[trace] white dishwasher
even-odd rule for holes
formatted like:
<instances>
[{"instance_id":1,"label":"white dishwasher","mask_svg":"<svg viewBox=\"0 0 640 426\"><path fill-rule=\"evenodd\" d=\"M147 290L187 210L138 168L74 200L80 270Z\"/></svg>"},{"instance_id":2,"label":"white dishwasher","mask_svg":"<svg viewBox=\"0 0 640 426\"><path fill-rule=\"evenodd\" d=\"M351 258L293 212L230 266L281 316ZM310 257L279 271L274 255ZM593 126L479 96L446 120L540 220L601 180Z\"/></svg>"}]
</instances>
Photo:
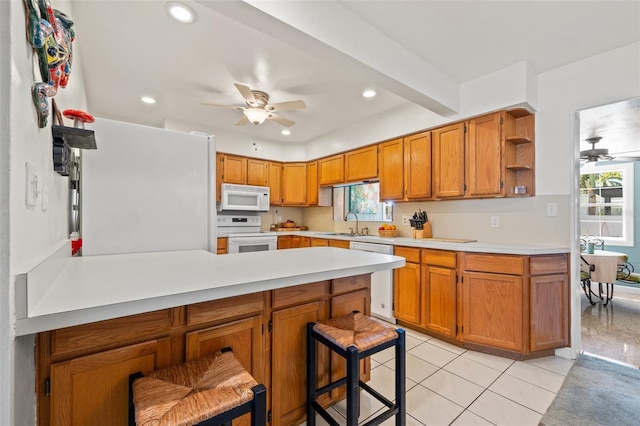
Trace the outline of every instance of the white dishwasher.
<instances>
[{"instance_id":1,"label":"white dishwasher","mask_svg":"<svg viewBox=\"0 0 640 426\"><path fill-rule=\"evenodd\" d=\"M395 324L396 320L393 316L393 270L387 270L372 273L371 278L371 315ZM351 241L349 246L351 250L358 250L384 254L393 254L393 245L370 243L355 241Z\"/></svg>"}]
</instances>

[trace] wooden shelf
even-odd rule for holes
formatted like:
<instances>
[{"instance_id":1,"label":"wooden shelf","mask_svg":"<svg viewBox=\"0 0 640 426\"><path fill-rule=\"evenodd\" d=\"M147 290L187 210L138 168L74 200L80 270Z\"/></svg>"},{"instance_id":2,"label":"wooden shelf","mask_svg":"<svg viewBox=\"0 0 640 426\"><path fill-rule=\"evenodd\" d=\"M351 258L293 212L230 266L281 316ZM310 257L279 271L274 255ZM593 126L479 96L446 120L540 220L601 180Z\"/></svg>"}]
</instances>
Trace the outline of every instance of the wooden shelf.
<instances>
[{"instance_id":1,"label":"wooden shelf","mask_svg":"<svg viewBox=\"0 0 640 426\"><path fill-rule=\"evenodd\" d=\"M507 136L506 141L511 143L515 145L523 144L532 142L530 138L514 136L510 137L508 137Z\"/></svg>"},{"instance_id":2,"label":"wooden shelf","mask_svg":"<svg viewBox=\"0 0 640 426\"><path fill-rule=\"evenodd\" d=\"M507 110L508 114L515 118L519 118L528 116L533 114L532 112L525 108L515 108L513 109Z\"/></svg>"}]
</instances>

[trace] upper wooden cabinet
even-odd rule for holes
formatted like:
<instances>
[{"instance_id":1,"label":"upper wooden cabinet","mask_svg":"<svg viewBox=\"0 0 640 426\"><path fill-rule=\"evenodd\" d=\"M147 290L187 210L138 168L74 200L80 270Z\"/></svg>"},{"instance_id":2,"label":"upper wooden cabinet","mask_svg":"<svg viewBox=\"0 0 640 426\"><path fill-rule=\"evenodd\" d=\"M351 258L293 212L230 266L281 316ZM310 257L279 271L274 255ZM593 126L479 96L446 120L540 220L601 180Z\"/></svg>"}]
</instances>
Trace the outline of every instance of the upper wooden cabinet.
<instances>
[{"instance_id":1,"label":"upper wooden cabinet","mask_svg":"<svg viewBox=\"0 0 640 426\"><path fill-rule=\"evenodd\" d=\"M464 182L465 169L464 164L465 158L464 154L465 138L465 123L461 122L435 129L432 132L432 152L433 156L432 160L433 196L436 198L448 198L463 197L465 193Z\"/></svg>"},{"instance_id":2,"label":"upper wooden cabinet","mask_svg":"<svg viewBox=\"0 0 640 426\"><path fill-rule=\"evenodd\" d=\"M502 140L501 133L502 113L495 113L470 120L467 125L466 164L466 197L477 198L481 197L500 196L504 195L502 175Z\"/></svg>"},{"instance_id":3,"label":"upper wooden cabinet","mask_svg":"<svg viewBox=\"0 0 640 426\"><path fill-rule=\"evenodd\" d=\"M320 186L325 185L330 185L342 183L344 182L344 154L341 154L324 158L318 160L318 183Z\"/></svg>"},{"instance_id":4,"label":"upper wooden cabinet","mask_svg":"<svg viewBox=\"0 0 640 426\"><path fill-rule=\"evenodd\" d=\"M220 155L218 163L218 167L222 166L221 169L221 183L242 184L247 184L247 158L228 154L218 154Z\"/></svg>"},{"instance_id":5,"label":"upper wooden cabinet","mask_svg":"<svg viewBox=\"0 0 640 426\"><path fill-rule=\"evenodd\" d=\"M524 109L515 109L506 112L504 116L504 121L503 130L505 141L504 153L505 161L505 175L504 180L506 196L535 196L535 122L534 115Z\"/></svg>"},{"instance_id":6,"label":"upper wooden cabinet","mask_svg":"<svg viewBox=\"0 0 640 426\"><path fill-rule=\"evenodd\" d=\"M269 186L269 161L247 158L247 178L246 183L247 185L262 186Z\"/></svg>"},{"instance_id":7,"label":"upper wooden cabinet","mask_svg":"<svg viewBox=\"0 0 640 426\"><path fill-rule=\"evenodd\" d=\"M284 163L282 170L282 178L283 182L282 187L282 206L301 206L306 204L307 200L307 163Z\"/></svg>"},{"instance_id":8,"label":"upper wooden cabinet","mask_svg":"<svg viewBox=\"0 0 640 426\"><path fill-rule=\"evenodd\" d=\"M431 132L421 132L404 138L404 142L405 194L405 198L412 201L422 199L429 199L432 195L432 137Z\"/></svg>"},{"instance_id":9,"label":"upper wooden cabinet","mask_svg":"<svg viewBox=\"0 0 640 426\"><path fill-rule=\"evenodd\" d=\"M389 141L378 144L378 161L380 184L380 199L385 201L390 200L401 200L405 197L404 182L404 142L402 138Z\"/></svg>"},{"instance_id":10,"label":"upper wooden cabinet","mask_svg":"<svg viewBox=\"0 0 640 426\"><path fill-rule=\"evenodd\" d=\"M283 163L270 161L268 167L268 185L270 189L270 205L282 205L282 175Z\"/></svg>"},{"instance_id":11,"label":"upper wooden cabinet","mask_svg":"<svg viewBox=\"0 0 640 426\"><path fill-rule=\"evenodd\" d=\"M307 163L307 206L317 206L319 202L318 191L318 161L314 161Z\"/></svg>"},{"instance_id":12,"label":"upper wooden cabinet","mask_svg":"<svg viewBox=\"0 0 640 426\"><path fill-rule=\"evenodd\" d=\"M344 154L345 178L346 182L355 182L364 180L377 178L378 174L378 158L377 145L373 145L366 147L350 151Z\"/></svg>"}]
</instances>

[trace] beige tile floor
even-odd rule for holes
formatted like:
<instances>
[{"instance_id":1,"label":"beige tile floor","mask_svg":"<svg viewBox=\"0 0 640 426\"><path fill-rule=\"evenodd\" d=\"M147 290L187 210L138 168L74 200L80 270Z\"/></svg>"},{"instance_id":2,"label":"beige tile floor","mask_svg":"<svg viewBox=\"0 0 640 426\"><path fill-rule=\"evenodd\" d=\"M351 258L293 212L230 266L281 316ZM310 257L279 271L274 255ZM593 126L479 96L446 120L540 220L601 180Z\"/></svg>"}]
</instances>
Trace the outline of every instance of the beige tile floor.
<instances>
[{"instance_id":1,"label":"beige tile floor","mask_svg":"<svg viewBox=\"0 0 640 426\"><path fill-rule=\"evenodd\" d=\"M407 426L430 426L449 425L458 426L483 425L536 426L559 390L569 370L573 364L572 360L552 356L523 362L466 350L420 333L407 329L406 388ZM394 352L391 348L372 356L371 385L392 400L394 393ZM360 423L383 409L382 404L362 391ZM332 414L338 419L345 416L344 401L330 408ZM327 425L318 415L317 425ZM383 424L392 426L395 422L391 419Z\"/></svg>"}]
</instances>

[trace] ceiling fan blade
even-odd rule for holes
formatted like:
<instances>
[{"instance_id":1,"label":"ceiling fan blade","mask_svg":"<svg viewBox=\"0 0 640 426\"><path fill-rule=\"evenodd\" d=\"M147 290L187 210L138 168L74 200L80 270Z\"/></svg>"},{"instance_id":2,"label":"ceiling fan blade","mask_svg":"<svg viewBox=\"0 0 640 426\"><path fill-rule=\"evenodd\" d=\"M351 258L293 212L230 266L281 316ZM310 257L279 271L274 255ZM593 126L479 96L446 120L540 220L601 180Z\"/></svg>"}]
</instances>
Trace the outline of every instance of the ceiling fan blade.
<instances>
[{"instance_id":1,"label":"ceiling fan blade","mask_svg":"<svg viewBox=\"0 0 640 426\"><path fill-rule=\"evenodd\" d=\"M275 114L269 114L271 115L267 118L273 121L286 127L291 127L295 122L286 118L279 116Z\"/></svg>"},{"instance_id":2,"label":"ceiling fan blade","mask_svg":"<svg viewBox=\"0 0 640 426\"><path fill-rule=\"evenodd\" d=\"M243 114L242 118L235 123L235 125L239 126L241 125L245 125L249 123L249 119Z\"/></svg>"},{"instance_id":3,"label":"ceiling fan blade","mask_svg":"<svg viewBox=\"0 0 640 426\"><path fill-rule=\"evenodd\" d=\"M241 94L245 100L247 102L251 104L255 104L256 100L250 88L250 87L236 83L235 82L235 86Z\"/></svg>"},{"instance_id":4,"label":"ceiling fan blade","mask_svg":"<svg viewBox=\"0 0 640 426\"><path fill-rule=\"evenodd\" d=\"M241 106L230 105L220 104L216 104L212 103L202 102L201 105L206 106L217 107L242 110L245 108Z\"/></svg>"},{"instance_id":5,"label":"ceiling fan blade","mask_svg":"<svg viewBox=\"0 0 640 426\"><path fill-rule=\"evenodd\" d=\"M294 109L304 109L307 107L304 101L300 100L296 100L294 101L290 101L272 104L268 105L266 108L271 111L296 110Z\"/></svg>"},{"instance_id":6,"label":"ceiling fan blade","mask_svg":"<svg viewBox=\"0 0 640 426\"><path fill-rule=\"evenodd\" d=\"M640 156L618 156L614 154L613 153L614 160L617 161L627 161L631 162L636 161L640 161Z\"/></svg>"}]
</instances>

